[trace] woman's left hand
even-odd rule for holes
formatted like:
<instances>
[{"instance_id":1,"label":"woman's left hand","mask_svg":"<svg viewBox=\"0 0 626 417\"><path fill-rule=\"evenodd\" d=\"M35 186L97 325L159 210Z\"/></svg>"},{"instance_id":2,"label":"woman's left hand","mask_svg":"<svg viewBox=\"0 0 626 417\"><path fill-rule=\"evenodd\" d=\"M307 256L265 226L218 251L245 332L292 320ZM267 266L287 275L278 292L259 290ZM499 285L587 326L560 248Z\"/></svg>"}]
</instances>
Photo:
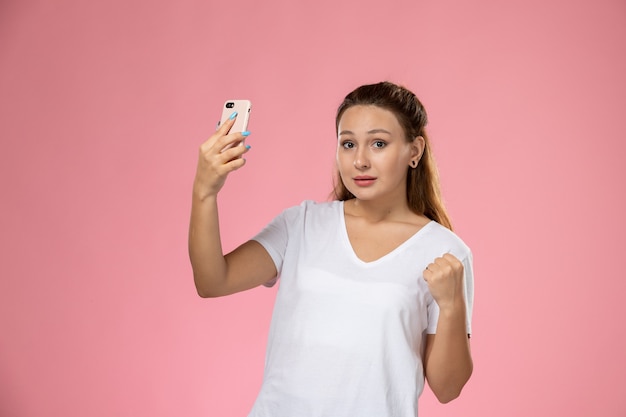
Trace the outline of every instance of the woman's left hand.
<instances>
[{"instance_id":1,"label":"woman's left hand","mask_svg":"<svg viewBox=\"0 0 626 417\"><path fill-rule=\"evenodd\" d=\"M446 252L442 257L437 258L427 266L423 273L424 278L434 299L437 303L440 309L453 308L456 303L463 302L463 286L464 266L456 257Z\"/></svg>"}]
</instances>

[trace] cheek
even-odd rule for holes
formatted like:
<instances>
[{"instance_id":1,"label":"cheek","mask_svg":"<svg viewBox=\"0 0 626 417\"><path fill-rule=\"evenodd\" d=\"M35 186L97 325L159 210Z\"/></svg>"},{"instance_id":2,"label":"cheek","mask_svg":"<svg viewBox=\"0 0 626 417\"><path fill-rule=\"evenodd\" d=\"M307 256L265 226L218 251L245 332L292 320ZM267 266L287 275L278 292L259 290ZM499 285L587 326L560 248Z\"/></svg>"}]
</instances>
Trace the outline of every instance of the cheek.
<instances>
[{"instance_id":1,"label":"cheek","mask_svg":"<svg viewBox=\"0 0 626 417\"><path fill-rule=\"evenodd\" d=\"M338 148L336 153L336 157L335 159L337 168L340 172L346 167L349 162L348 158L345 152L342 152L342 150Z\"/></svg>"},{"instance_id":2,"label":"cheek","mask_svg":"<svg viewBox=\"0 0 626 417\"><path fill-rule=\"evenodd\" d=\"M373 161L379 169L394 177L401 177L407 174L408 169L409 159L401 156L397 156L390 158L381 158L377 161Z\"/></svg>"}]
</instances>

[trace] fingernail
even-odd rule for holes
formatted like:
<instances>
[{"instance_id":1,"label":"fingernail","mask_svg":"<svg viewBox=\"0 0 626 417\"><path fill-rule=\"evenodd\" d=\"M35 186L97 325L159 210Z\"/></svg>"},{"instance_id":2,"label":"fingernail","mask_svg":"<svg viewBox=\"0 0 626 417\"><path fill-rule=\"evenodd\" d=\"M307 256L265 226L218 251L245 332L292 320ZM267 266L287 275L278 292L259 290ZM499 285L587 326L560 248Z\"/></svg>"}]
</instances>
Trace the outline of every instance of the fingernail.
<instances>
[{"instance_id":1,"label":"fingernail","mask_svg":"<svg viewBox=\"0 0 626 417\"><path fill-rule=\"evenodd\" d=\"M238 112L236 111L234 111L229 117L230 120L234 119L237 116Z\"/></svg>"},{"instance_id":2,"label":"fingernail","mask_svg":"<svg viewBox=\"0 0 626 417\"><path fill-rule=\"evenodd\" d=\"M247 131L244 131L240 133L244 136L249 136L251 132Z\"/></svg>"},{"instance_id":3,"label":"fingernail","mask_svg":"<svg viewBox=\"0 0 626 417\"><path fill-rule=\"evenodd\" d=\"M249 150L251 147L250 145L246 145L245 148Z\"/></svg>"}]
</instances>

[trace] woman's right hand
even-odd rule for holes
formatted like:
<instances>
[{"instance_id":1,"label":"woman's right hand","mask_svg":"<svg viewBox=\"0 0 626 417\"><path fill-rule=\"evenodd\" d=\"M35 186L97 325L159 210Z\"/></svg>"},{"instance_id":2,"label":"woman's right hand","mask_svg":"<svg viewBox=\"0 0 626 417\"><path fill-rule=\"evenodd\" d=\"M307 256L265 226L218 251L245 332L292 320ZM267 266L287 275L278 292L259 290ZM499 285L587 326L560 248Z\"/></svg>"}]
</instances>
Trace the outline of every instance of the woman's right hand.
<instances>
[{"instance_id":1,"label":"woman's right hand","mask_svg":"<svg viewBox=\"0 0 626 417\"><path fill-rule=\"evenodd\" d=\"M241 156L249 150L249 146L244 146L243 141L249 134L249 132L242 132L228 133L235 121L236 116L222 124L209 139L200 146L198 163L195 178L193 191L197 198L203 200L211 196L215 196L224 185L227 175L231 172L241 168L245 163L245 159Z\"/></svg>"}]
</instances>

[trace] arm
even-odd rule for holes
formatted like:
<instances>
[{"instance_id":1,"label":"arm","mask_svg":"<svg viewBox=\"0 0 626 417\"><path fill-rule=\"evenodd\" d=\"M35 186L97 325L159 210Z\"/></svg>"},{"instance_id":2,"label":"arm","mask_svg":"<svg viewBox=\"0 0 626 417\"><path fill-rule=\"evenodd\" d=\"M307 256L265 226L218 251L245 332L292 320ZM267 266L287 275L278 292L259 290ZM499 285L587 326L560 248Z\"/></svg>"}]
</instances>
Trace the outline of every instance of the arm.
<instances>
[{"instance_id":1,"label":"arm","mask_svg":"<svg viewBox=\"0 0 626 417\"><path fill-rule=\"evenodd\" d=\"M424 272L424 277L435 300L438 304L440 311L436 334L427 336L424 360L426 378L433 392L440 402L446 403L458 397L462 389L472 374L473 366L466 326L466 307L463 292L463 264L456 258L450 254L446 254L429 265Z\"/></svg>"},{"instance_id":2,"label":"arm","mask_svg":"<svg viewBox=\"0 0 626 417\"><path fill-rule=\"evenodd\" d=\"M200 297L215 297L231 294L261 285L276 276L276 269L270 256L259 243L252 241L246 242L227 255L223 254L220 235L217 202L217 194L222 187L229 173L242 167L246 163L242 156L248 149L242 145L236 146L222 152L225 146L240 142L245 137L240 133L227 134L235 119L225 122L201 147L193 188L188 247L196 288Z\"/></svg>"}]
</instances>

